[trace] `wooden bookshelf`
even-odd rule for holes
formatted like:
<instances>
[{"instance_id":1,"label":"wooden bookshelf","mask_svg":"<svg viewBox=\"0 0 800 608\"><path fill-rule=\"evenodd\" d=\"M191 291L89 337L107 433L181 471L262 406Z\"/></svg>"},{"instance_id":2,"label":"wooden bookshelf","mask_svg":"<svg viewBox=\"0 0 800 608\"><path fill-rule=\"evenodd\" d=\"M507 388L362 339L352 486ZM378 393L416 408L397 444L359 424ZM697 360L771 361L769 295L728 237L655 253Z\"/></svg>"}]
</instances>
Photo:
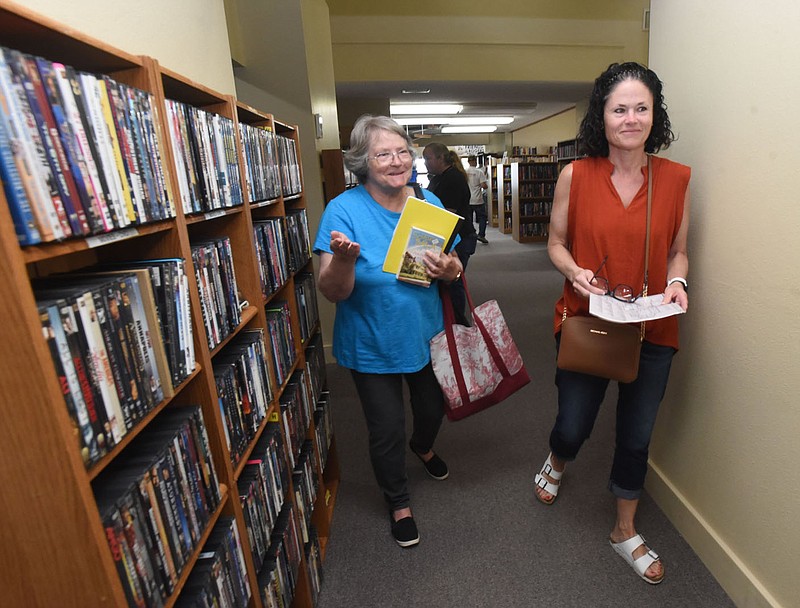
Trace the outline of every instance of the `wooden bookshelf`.
<instances>
[{"instance_id":1,"label":"wooden bookshelf","mask_svg":"<svg viewBox=\"0 0 800 608\"><path fill-rule=\"evenodd\" d=\"M557 174L557 164L548 156L539 158L534 162L512 163L510 167L511 189L512 237L519 242L533 242L546 241L549 233L549 223Z\"/></svg>"},{"instance_id":2,"label":"wooden bookshelf","mask_svg":"<svg viewBox=\"0 0 800 608\"><path fill-rule=\"evenodd\" d=\"M342 149L325 149L320 152L320 164L322 172L323 186L324 195L326 204L338 195L345 191L358 185L358 181L354 174L347 170L344 164Z\"/></svg>"},{"instance_id":3,"label":"wooden bookshelf","mask_svg":"<svg viewBox=\"0 0 800 608\"><path fill-rule=\"evenodd\" d=\"M488 181L487 198L487 205L488 225L494 227L498 227L499 223L498 214L497 165L497 159L488 156L489 163L486 167Z\"/></svg>"},{"instance_id":4,"label":"wooden bookshelf","mask_svg":"<svg viewBox=\"0 0 800 608\"><path fill-rule=\"evenodd\" d=\"M556 149L556 154L559 173L568 164L579 157L577 151L577 144L576 139L571 139L558 142Z\"/></svg>"},{"instance_id":5,"label":"wooden bookshelf","mask_svg":"<svg viewBox=\"0 0 800 608\"><path fill-rule=\"evenodd\" d=\"M499 231L504 234L511 234L513 226L512 223L512 165L508 163L499 163L496 167L497 216L497 226Z\"/></svg>"},{"instance_id":6,"label":"wooden bookshelf","mask_svg":"<svg viewBox=\"0 0 800 608\"><path fill-rule=\"evenodd\" d=\"M238 485L247 460L270 420L283 425L281 402L291 378L278 383L272 354L266 363L273 392L265 413L237 462L233 462L213 369L229 345L250 330L264 330L268 347L275 345L265 306L285 301L292 343L278 345L292 352L289 374L302 372L313 398L324 388L324 378L309 379L320 359L309 360L320 323L301 328L300 315L311 316L308 299L299 304L296 277L313 290L310 243L301 244L285 281L271 294L262 291L261 265L254 239L254 222L271 218L284 225L301 226L306 204L297 128L162 67L153 58L131 55L7 0L0 0L0 45L105 76L152 95L154 135L164 179L164 194L174 207L174 216L103 233L20 247L4 190L0 192L0 245L5 263L0 267L0 312L3 316L0 391L2 474L9 491L4 493L5 534L0 553L0 565L4 573L4 600L11 606L127 606L128 598L109 545L95 494L97 480L108 478L124 463L138 437L159 426L163 418L181 407L200 406L220 491L220 502L202 529L165 605L173 606L186 586L204 543L218 519L232 517L240 540L250 595L249 606L262 607L259 580ZM84 272L98 265L159 258L185 259L196 367L107 454L87 468L76 444L74 428L39 317L31 281L47 281L52 274ZM165 105L168 99L224 119L231 145L226 177L231 196L214 209L184 209L178 154ZM202 293L194 274L192 243L222 237L229 239L241 320L220 343L210 347L203 315ZM246 165L258 161L248 157L240 134L245 125L264 129L291 142L293 168L280 171L280 192L271 197L250 200ZM335 443L328 429L328 445L319 445L322 430L315 425L317 403L310 403L311 417L301 439L311 441L318 488L308 516L318 530L323 557L340 478ZM302 546L292 604L299 608L313 607L318 589ZM295 501L295 490L290 480L284 504ZM232 193L239 184L239 199Z\"/></svg>"}]
</instances>

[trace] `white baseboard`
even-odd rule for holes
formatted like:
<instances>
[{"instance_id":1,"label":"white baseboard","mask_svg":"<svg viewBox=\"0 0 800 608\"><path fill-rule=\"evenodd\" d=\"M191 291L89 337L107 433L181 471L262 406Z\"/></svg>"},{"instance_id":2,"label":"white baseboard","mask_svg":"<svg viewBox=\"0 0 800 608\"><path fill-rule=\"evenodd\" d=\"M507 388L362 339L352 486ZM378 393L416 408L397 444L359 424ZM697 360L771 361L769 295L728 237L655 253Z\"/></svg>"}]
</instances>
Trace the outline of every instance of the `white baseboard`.
<instances>
[{"instance_id":1,"label":"white baseboard","mask_svg":"<svg viewBox=\"0 0 800 608\"><path fill-rule=\"evenodd\" d=\"M671 522L675 526L726 592L739 608L781 608L781 606L769 592L708 523L670 482L660 469L650 461L650 470L646 482L646 489Z\"/></svg>"}]
</instances>

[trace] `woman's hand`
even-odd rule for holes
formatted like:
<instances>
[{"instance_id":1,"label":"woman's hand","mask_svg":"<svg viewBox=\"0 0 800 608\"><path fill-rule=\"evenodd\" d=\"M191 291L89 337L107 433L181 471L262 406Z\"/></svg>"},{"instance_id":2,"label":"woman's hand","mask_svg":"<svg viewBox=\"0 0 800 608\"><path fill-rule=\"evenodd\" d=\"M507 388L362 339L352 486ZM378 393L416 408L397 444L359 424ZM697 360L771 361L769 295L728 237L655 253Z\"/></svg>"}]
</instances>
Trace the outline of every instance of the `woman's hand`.
<instances>
[{"instance_id":1,"label":"woman's hand","mask_svg":"<svg viewBox=\"0 0 800 608\"><path fill-rule=\"evenodd\" d=\"M688 295L681 283L676 281L666 287L662 304L677 302L685 312L688 308Z\"/></svg>"},{"instance_id":2,"label":"woman's hand","mask_svg":"<svg viewBox=\"0 0 800 608\"><path fill-rule=\"evenodd\" d=\"M571 282L575 293L584 298L588 299L590 294L605 295L605 291L596 285L596 281L593 281L594 277L594 272L591 270L583 268L578 268L577 272L574 274Z\"/></svg>"},{"instance_id":3,"label":"woman's hand","mask_svg":"<svg viewBox=\"0 0 800 608\"><path fill-rule=\"evenodd\" d=\"M344 233L337 231L332 231L330 243L331 250L334 256L341 259L351 259L353 262L360 254L360 245L357 243L350 240Z\"/></svg>"},{"instance_id":4,"label":"woman's hand","mask_svg":"<svg viewBox=\"0 0 800 608\"><path fill-rule=\"evenodd\" d=\"M330 241L331 253L324 252L320 254L320 268L317 286L321 293L330 301L336 303L349 297L355 285L355 263L360 254L360 245L352 241L343 233L336 231L332 231Z\"/></svg>"},{"instance_id":5,"label":"woman's hand","mask_svg":"<svg viewBox=\"0 0 800 608\"><path fill-rule=\"evenodd\" d=\"M460 260L454 251L449 254L445 254L441 252L437 254L431 251L426 251L423 260L428 275L433 279L439 279L448 282L452 282L459 276L463 269Z\"/></svg>"}]
</instances>

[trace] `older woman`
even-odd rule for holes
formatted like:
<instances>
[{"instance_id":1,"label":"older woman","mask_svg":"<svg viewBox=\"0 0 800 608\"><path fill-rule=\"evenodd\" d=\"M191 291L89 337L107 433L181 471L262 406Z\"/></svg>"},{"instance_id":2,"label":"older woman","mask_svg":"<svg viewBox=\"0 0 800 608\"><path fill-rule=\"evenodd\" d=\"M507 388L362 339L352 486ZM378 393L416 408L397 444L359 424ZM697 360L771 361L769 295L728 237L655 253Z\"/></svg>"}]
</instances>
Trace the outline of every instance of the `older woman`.
<instances>
[{"instance_id":1,"label":"older woman","mask_svg":"<svg viewBox=\"0 0 800 608\"><path fill-rule=\"evenodd\" d=\"M447 466L432 450L444 415L443 396L430 364L429 340L443 329L443 316L438 290L398 281L394 275L381 270L389 244L407 199L415 193L409 185L414 157L411 140L401 126L387 117L366 115L358 119L351 133L351 148L345 155L345 166L357 176L360 185L334 198L325 209L313 249L320 257L319 290L336 305L333 352L339 364L351 370L365 416L369 435L369 453L375 477L389 507L392 536L401 547L410 547L420 540L411 509L405 462L405 413L402 382L408 385L414 426L409 445L430 476L441 481L449 476ZM450 283L460 276L463 267L455 253L426 254L424 261L429 277ZM429 192L423 191L426 200L441 207L439 199Z\"/></svg>"},{"instance_id":2,"label":"older woman","mask_svg":"<svg viewBox=\"0 0 800 608\"><path fill-rule=\"evenodd\" d=\"M564 168L557 182L547 250L554 265L565 277L563 293L555 307L554 328L558 344L563 316L588 315L589 294L608 295L624 300L633 300L643 287L648 180L653 180L651 242L647 285L650 294L664 293L663 302L675 302L687 310L688 239L690 167L653 156L648 171L648 155L668 147L674 139L662 92L662 84L653 71L635 63L613 64L598 77L578 134L579 149L588 156ZM636 531L634 520L646 473L650 440L658 409L666 388L672 358L678 347L678 322L675 316L646 323L637 380L620 384L617 405L615 449L608 488L616 498L617 518L610 534L611 547L648 583L657 584L664 578L664 568L659 557ZM537 499L551 505L558 495L566 463L574 460L591 431L610 380L557 368L558 415L550 435L550 453L535 481Z\"/></svg>"}]
</instances>

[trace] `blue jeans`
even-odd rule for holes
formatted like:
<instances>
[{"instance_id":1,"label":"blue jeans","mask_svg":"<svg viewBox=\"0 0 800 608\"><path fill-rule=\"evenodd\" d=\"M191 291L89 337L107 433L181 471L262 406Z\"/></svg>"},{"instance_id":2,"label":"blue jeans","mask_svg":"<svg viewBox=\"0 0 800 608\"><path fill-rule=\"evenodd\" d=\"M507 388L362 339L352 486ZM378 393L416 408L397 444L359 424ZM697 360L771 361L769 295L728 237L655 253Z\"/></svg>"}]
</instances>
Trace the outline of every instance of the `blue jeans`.
<instances>
[{"instance_id":1,"label":"blue jeans","mask_svg":"<svg viewBox=\"0 0 800 608\"><path fill-rule=\"evenodd\" d=\"M440 387L433 372L432 366L429 362L425 367L415 373L399 374L373 374L351 371L365 416L369 437L369 453L375 477L392 512L408 506L410 501L405 462L406 451L405 440L406 435L405 412L402 383L404 379L409 389L413 421L410 448L419 454L424 454L431 450L440 429L444 414L444 398Z\"/></svg>"},{"instance_id":2,"label":"blue jeans","mask_svg":"<svg viewBox=\"0 0 800 608\"><path fill-rule=\"evenodd\" d=\"M642 343L638 378L633 383L618 383L619 393L617 402L615 451L608 488L618 498L634 500L640 497L646 475L650 441L659 406L665 392L675 348L657 345L646 341ZM558 415L550 436L550 448L553 454L561 460L574 461L585 440L589 438L610 381L607 379L557 368L555 381L558 388ZM560 343L560 332L557 336L557 347Z\"/></svg>"}]
</instances>

